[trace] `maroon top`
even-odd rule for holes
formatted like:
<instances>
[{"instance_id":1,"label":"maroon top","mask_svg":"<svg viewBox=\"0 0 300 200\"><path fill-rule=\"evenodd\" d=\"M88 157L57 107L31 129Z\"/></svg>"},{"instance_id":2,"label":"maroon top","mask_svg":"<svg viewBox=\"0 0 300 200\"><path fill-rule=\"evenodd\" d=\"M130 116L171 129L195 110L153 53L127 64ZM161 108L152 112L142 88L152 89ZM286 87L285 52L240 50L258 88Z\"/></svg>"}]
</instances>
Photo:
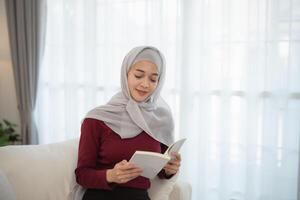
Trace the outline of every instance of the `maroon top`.
<instances>
[{"instance_id":1,"label":"maroon top","mask_svg":"<svg viewBox=\"0 0 300 200\"><path fill-rule=\"evenodd\" d=\"M116 185L127 187L147 189L150 187L150 179L140 176L124 184L108 184L106 180L106 170L113 168L115 164L123 160L129 160L136 150L140 150L158 152L163 152L168 148L156 140L143 131L143 132L133 138L123 139L106 125L105 123L99 120L87 118L83 122L81 128L81 133L79 145L78 160L77 167L75 171L77 183L86 188L95 188L111 190ZM158 176L161 178L168 178L162 169Z\"/></svg>"}]
</instances>

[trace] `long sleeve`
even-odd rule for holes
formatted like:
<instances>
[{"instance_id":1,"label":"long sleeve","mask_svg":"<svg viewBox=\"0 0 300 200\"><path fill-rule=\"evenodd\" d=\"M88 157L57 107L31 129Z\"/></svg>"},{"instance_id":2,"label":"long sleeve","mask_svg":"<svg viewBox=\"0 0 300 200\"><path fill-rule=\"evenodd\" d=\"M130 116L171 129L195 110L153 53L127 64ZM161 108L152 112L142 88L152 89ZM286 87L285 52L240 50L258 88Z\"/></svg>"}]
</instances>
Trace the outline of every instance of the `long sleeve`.
<instances>
[{"instance_id":1,"label":"long sleeve","mask_svg":"<svg viewBox=\"0 0 300 200\"><path fill-rule=\"evenodd\" d=\"M97 125L96 121L88 120L84 120L84 121L81 127L81 135L79 144L78 159L77 167L75 171L76 177L76 181L82 186L86 188L98 188L111 190L113 188L106 182L106 169L97 169L97 162L98 152L100 140L99 136L101 136L101 128L99 131L99 125Z\"/></svg>"},{"instance_id":2,"label":"long sleeve","mask_svg":"<svg viewBox=\"0 0 300 200\"><path fill-rule=\"evenodd\" d=\"M142 132L135 137L122 139L120 136L111 129L102 121L95 119L88 118L83 121L81 128L81 134L79 143L77 167L75 171L76 179L77 183L86 188L95 188L111 190L116 186L146 189L150 187L150 180L144 177L140 176L126 183L120 184L112 183L114 184L108 184L106 180L106 171L113 168L115 164L123 160L130 160L135 151L140 150L144 151L161 152L161 148L160 143L154 139L145 132Z\"/></svg>"}]
</instances>

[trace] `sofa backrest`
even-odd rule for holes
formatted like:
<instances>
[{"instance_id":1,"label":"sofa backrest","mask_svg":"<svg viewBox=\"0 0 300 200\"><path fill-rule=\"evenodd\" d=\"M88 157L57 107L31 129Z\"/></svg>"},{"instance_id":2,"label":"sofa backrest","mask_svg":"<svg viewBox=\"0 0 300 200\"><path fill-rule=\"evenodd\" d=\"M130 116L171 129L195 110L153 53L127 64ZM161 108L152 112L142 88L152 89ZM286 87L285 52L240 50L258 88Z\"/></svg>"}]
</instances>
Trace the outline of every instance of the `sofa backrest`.
<instances>
[{"instance_id":1,"label":"sofa backrest","mask_svg":"<svg viewBox=\"0 0 300 200\"><path fill-rule=\"evenodd\" d=\"M76 139L72 139L63 142L44 145L23 145L0 147L0 170L6 177L12 188L17 200L73 200L74 195L81 193L82 189L76 182L74 170L75 170L77 163L78 144L80 140ZM151 181L151 187L149 190L149 195L152 200L168 200L173 187L176 182L177 176L167 180L156 178ZM175 199L180 199L176 197Z\"/></svg>"},{"instance_id":2,"label":"sofa backrest","mask_svg":"<svg viewBox=\"0 0 300 200\"><path fill-rule=\"evenodd\" d=\"M77 160L78 139L74 139L63 142L43 145L25 145L1 147L0 150L0 170L5 174L11 185L17 199L44 200L64 200L71 199L71 195L73 188L76 183L74 174L74 170L76 166Z\"/></svg>"}]
</instances>

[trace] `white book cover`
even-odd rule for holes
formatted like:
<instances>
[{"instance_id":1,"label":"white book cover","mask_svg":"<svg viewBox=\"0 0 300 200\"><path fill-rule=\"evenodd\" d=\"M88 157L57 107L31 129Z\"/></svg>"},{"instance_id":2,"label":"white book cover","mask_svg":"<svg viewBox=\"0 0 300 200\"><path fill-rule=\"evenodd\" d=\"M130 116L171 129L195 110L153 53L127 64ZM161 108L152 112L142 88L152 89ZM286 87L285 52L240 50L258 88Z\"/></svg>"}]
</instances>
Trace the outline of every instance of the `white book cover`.
<instances>
[{"instance_id":1,"label":"white book cover","mask_svg":"<svg viewBox=\"0 0 300 200\"><path fill-rule=\"evenodd\" d=\"M171 145L169 147L164 154L159 153L155 152L143 151L136 151L129 161L129 162L134 164L138 166L139 167L143 168L144 172L140 175L147 178L152 179L157 175L168 162L171 158L171 153L174 152L179 152L180 149L184 142L185 142L186 138L179 140L174 143Z\"/></svg>"}]
</instances>

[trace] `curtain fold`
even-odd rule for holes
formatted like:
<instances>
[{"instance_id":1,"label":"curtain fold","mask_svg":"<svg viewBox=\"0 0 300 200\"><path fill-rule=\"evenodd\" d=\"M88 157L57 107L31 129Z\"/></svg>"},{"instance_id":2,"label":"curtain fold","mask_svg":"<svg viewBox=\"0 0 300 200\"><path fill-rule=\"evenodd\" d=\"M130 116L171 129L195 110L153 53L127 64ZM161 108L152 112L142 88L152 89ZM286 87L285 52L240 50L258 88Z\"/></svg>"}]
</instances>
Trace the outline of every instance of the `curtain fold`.
<instances>
[{"instance_id":1,"label":"curtain fold","mask_svg":"<svg viewBox=\"0 0 300 200\"><path fill-rule=\"evenodd\" d=\"M34 117L34 111L36 102L39 74L43 53L46 16L46 1L42 0L6 0L5 2L7 14L7 20L11 52L12 61L16 90L18 106L21 122L21 132L22 144L38 144L38 135Z\"/></svg>"},{"instance_id":2,"label":"curtain fold","mask_svg":"<svg viewBox=\"0 0 300 200\"><path fill-rule=\"evenodd\" d=\"M122 60L125 55L134 45L156 45L165 54L167 65L167 75L162 95L171 106L175 120L176 138L188 137L181 151L183 160L180 177L193 185L193 200L281 200L285 199L297 200L299 168L300 98L300 2L296 0L258 0L136 0L48 0L48 17L45 53L38 100L38 129L41 143L49 143L79 136L81 120L89 109L107 102L114 93L119 90L119 77Z\"/></svg>"}]
</instances>

